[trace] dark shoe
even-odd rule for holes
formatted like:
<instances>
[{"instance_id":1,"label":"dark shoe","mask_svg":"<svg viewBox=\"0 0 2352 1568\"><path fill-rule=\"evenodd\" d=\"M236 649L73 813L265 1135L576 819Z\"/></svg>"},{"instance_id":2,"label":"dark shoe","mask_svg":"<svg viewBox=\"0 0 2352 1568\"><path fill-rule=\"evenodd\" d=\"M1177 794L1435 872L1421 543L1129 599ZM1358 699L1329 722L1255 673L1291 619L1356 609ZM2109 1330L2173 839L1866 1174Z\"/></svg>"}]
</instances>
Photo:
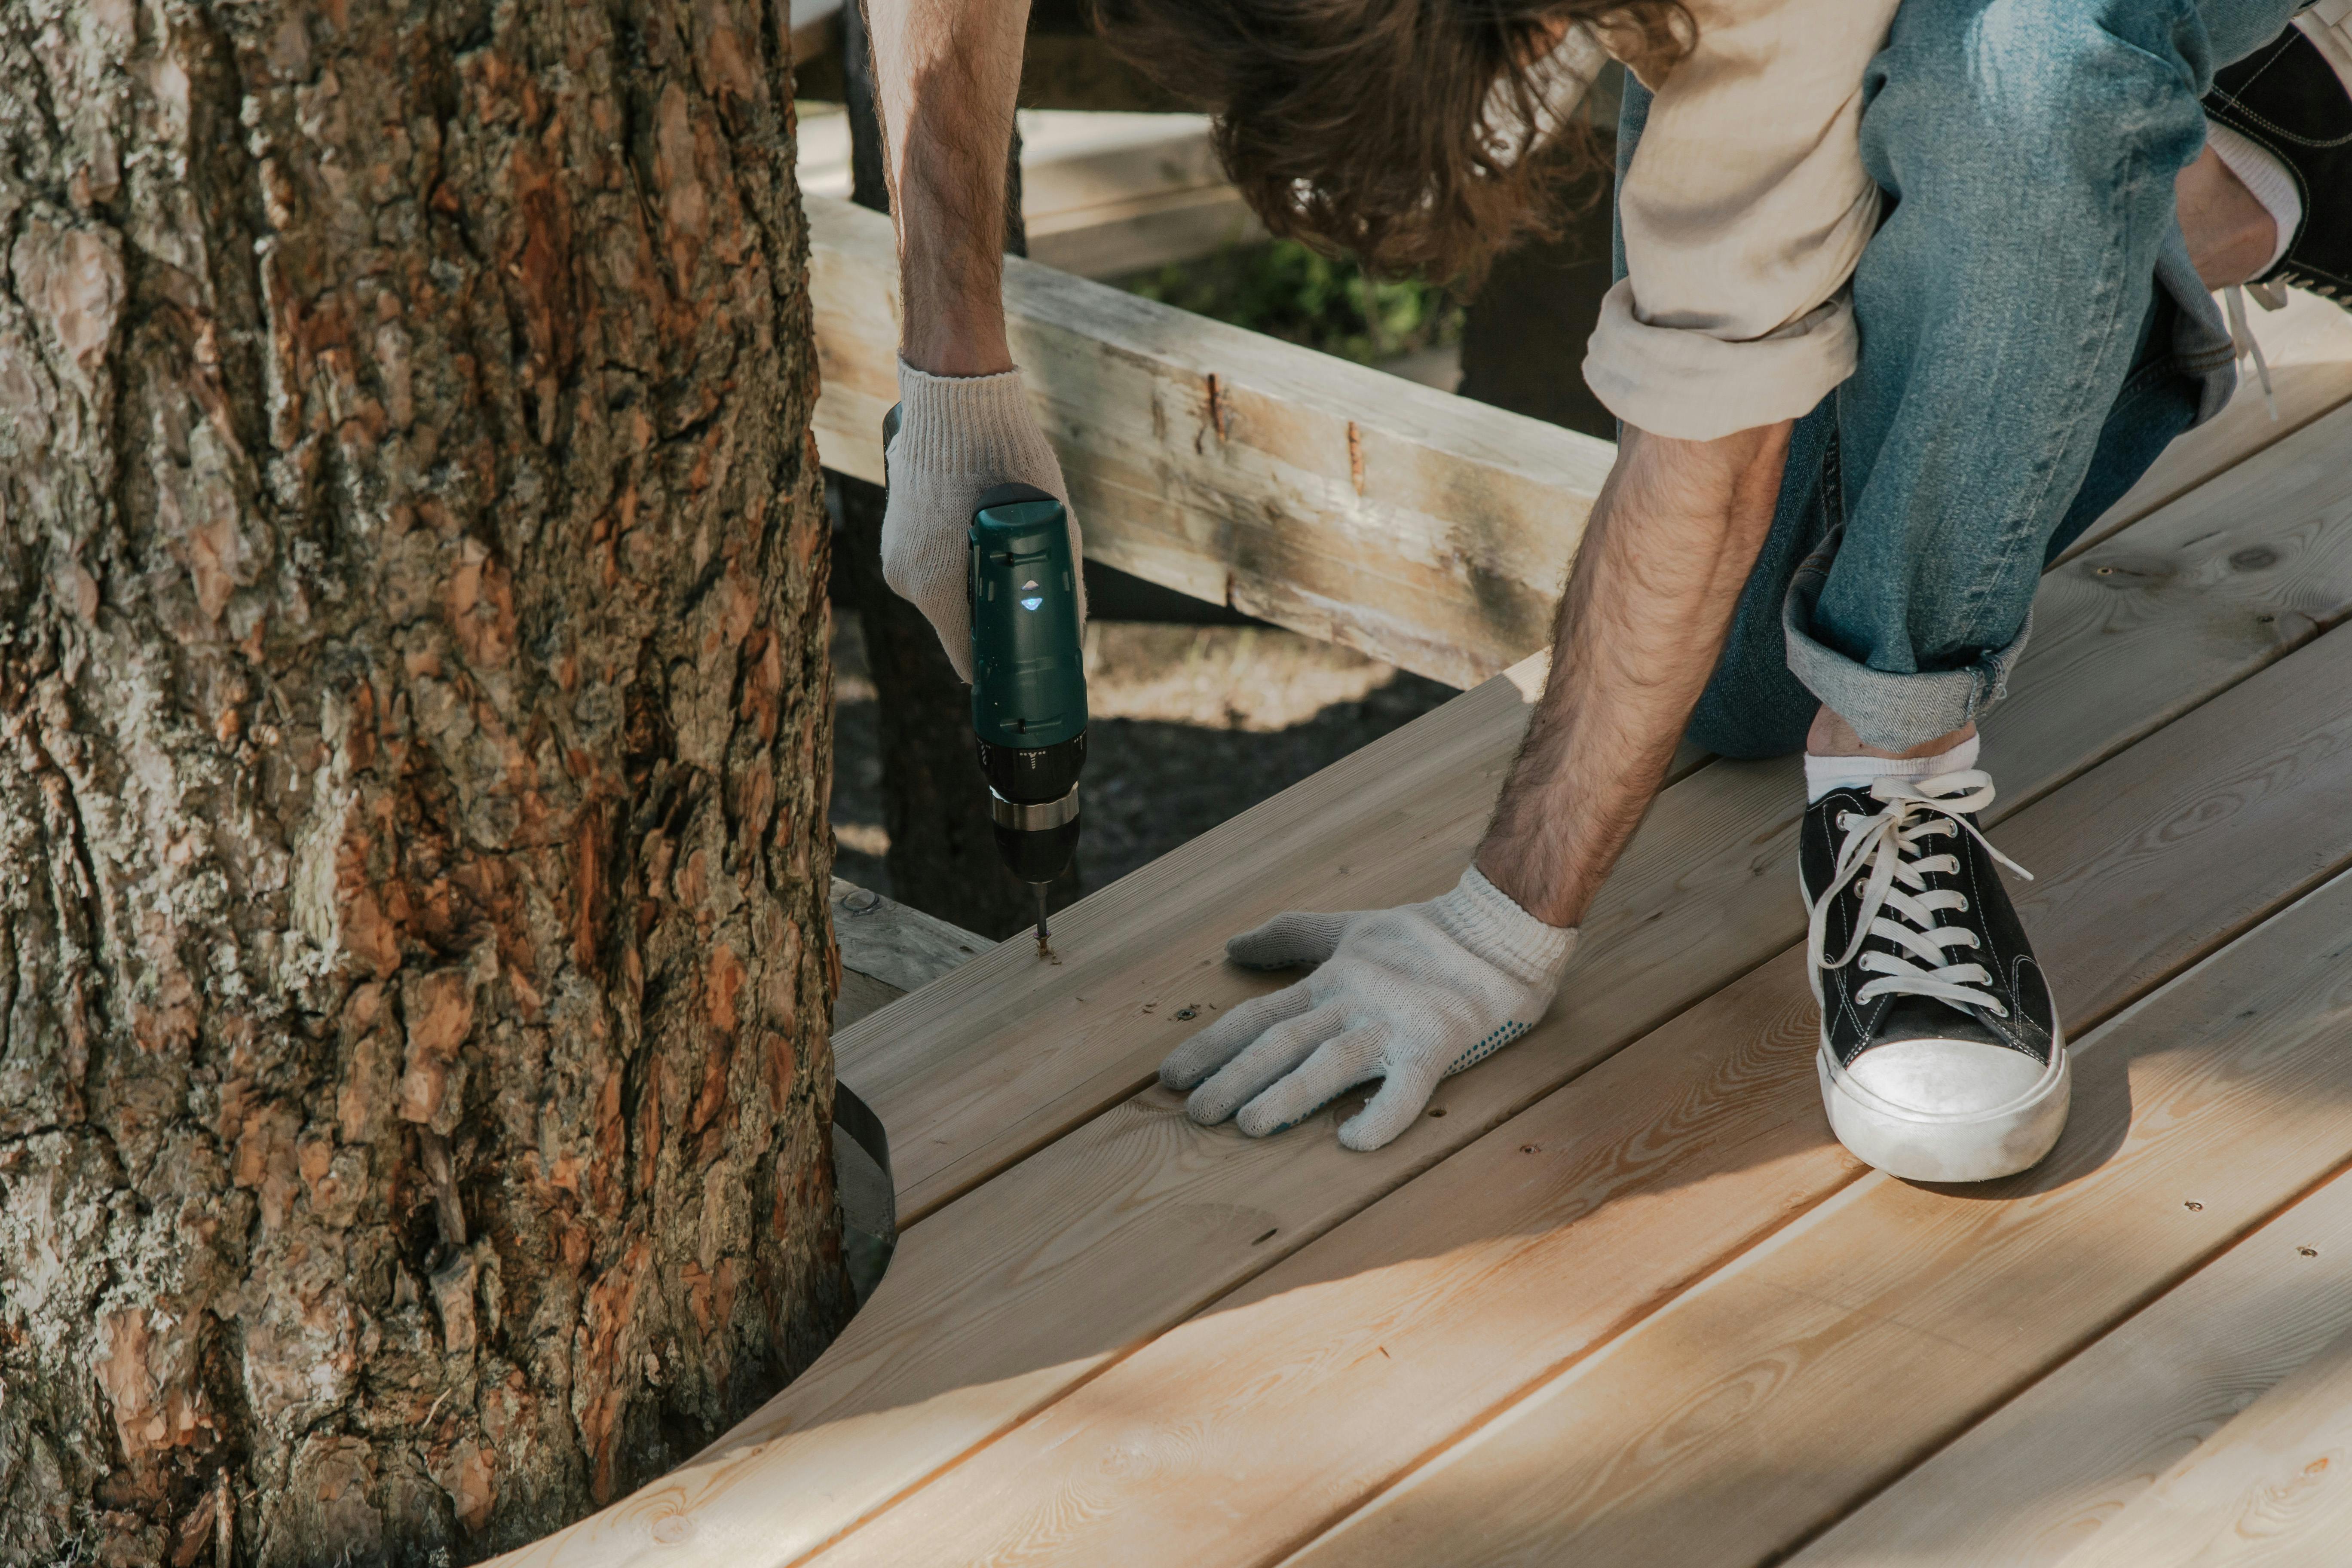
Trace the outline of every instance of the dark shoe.
<instances>
[{"instance_id":1,"label":"dark shoe","mask_svg":"<svg viewBox=\"0 0 2352 1568\"><path fill-rule=\"evenodd\" d=\"M2271 153L2292 172L2303 208L2301 223L2278 263L2256 283L2291 285L2321 294L2352 310L2352 94L2329 55L2341 54L2352 68L2352 6L2340 0L2324 0L2269 45L2219 72L2204 104L2205 114Z\"/></svg>"},{"instance_id":2,"label":"dark shoe","mask_svg":"<svg viewBox=\"0 0 2352 1568\"><path fill-rule=\"evenodd\" d=\"M1866 789L1836 789L1808 807L1801 829L1801 874L1811 921L1808 956L1821 1016L1820 1079L1832 1127L1846 1148L1873 1166L1908 1180L1969 1183L2011 1174L2038 1163L2056 1142L2067 1116L2071 1084L2062 1031L2044 978L1974 818L1994 797L1989 775L1969 770L1929 780L1881 779Z\"/></svg>"}]
</instances>

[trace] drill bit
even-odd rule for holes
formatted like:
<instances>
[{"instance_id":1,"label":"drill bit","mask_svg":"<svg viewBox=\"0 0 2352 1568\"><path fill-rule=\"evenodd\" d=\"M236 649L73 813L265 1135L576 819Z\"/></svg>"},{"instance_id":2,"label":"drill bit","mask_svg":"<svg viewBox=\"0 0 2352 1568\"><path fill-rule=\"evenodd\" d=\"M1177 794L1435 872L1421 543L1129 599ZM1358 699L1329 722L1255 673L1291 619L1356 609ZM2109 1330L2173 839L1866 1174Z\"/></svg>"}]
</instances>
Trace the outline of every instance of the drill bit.
<instances>
[{"instance_id":1,"label":"drill bit","mask_svg":"<svg viewBox=\"0 0 2352 1568\"><path fill-rule=\"evenodd\" d=\"M1041 955L1048 952L1049 929L1047 920L1047 885L1043 883L1032 884L1035 899L1037 912L1035 926L1036 943Z\"/></svg>"}]
</instances>

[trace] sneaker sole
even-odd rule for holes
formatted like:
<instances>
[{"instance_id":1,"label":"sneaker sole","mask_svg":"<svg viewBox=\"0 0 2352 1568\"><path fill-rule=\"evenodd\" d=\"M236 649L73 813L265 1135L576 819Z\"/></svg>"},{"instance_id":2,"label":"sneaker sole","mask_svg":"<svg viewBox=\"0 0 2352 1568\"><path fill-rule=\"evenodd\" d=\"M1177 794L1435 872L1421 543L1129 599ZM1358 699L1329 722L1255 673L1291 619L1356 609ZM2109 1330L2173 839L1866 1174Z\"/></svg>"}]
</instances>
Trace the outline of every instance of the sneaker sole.
<instances>
[{"instance_id":1,"label":"sneaker sole","mask_svg":"<svg viewBox=\"0 0 2352 1568\"><path fill-rule=\"evenodd\" d=\"M2064 1130L2071 1103L2071 1069L2063 1035L2053 1042L2053 1064L2031 1091L2008 1104L1963 1115L1940 1115L1897 1105L1867 1092L1838 1067L1824 1035L1816 1062L1823 1101L1833 1133L1852 1153L1874 1168L1905 1180L1933 1183L1975 1183L2012 1175L2035 1165L2052 1151Z\"/></svg>"}]
</instances>

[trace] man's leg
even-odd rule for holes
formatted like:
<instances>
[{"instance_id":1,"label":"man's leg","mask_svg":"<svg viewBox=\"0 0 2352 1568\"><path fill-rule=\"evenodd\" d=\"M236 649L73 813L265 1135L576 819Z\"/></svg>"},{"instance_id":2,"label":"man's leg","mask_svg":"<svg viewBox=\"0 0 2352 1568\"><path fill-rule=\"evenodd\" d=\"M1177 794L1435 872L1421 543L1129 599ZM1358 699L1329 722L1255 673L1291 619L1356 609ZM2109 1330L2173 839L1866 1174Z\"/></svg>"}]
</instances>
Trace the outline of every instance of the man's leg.
<instances>
[{"instance_id":1,"label":"man's leg","mask_svg":"<svg viewBox=\"0 0 2352 1568\"><path fill-rule=\"evenodd\" d=\"M2040 569L2125 492L2177 434L2225 403L2231 384L2229 336L2200 285L2237 280L2234 259L2266 217L2210 153L2177 174L2168 165L2202 132L2193 97L2213 65L2254 51L2284 26L2293 0L2116 5L2127 27L2108 28L2100 5L2053 7L1968 0L1910 0L1873 80L1864 149L1895 204L1854 283L1864 351L1856 375L1797 427L1776 522L1690 733L1707 749L1731 756L1779 755L1803 747L1823 696L1852 708L1864 741L1899 734L1906 751L1964 728L1992 700L2013 660ZM1621 160L1638 140L1646 102L1635 89L1621 132ZM1792 644L1783 616L1792 583L1808 610ZM2165 191L2170 179L2192 233L2183 241ZM2164 71L2150 43L2172 49L2174 70Z\"/></svg>"},{"instance_id":2,"label":"man's leg","mask_svg":"<svg viewBox=\"0 0 2352 1568\"><path fill-rule=\"evenodd\" d=\"M2200 97L2224 48L2244 52L2286 24L2290 0L2200 8L2182 0L1907 0L1867 81L1862 151L1890 209L1853 281L1863 348L1857 374L1798 429L1779 523L1693 731L1706 744L1752 754L1786 750L1810 732L1803 869L1822 1021L1822 1082L1832 1125L1850 1148L1881 1168L1921 1179L1975 1180L2017 1171L2044 1153L2063 1124L2067 1090L2063 1036L2049 992L1976 825L1993 784L1975 764L1974 722L1998 697L2022 644L2043 563L2119 496L2174 436L2227 398L2231 349L2197 277L2179 226L2174 188L2204 143Z\"/></svg>"}]
</instances>

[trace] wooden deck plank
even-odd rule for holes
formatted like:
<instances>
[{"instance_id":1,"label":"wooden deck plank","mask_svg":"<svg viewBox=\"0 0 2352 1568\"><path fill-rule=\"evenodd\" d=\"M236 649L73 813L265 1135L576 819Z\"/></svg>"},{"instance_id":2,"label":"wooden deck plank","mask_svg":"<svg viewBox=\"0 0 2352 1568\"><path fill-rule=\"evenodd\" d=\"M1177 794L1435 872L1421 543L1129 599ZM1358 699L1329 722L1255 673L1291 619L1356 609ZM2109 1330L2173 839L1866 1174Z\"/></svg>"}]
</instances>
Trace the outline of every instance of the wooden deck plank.
<instances>
[{"instance_id":1,"label":"wooden deck plank","mask_svg":"<svg viewBox=\"0 0 2352 1568\"><path fill-rule=\"evenodd\" d=\"M941 920L835 877L830 887L829 910L840 967L841 984L832 1015L836 1032L952 970L995 943Z\"/></svg>"},{"instance_id":2,"label":"wooden deck plank","mask_svg":"<svg viewBox=\"0 0 2352 1568\"><path fill-rule=\"evenodd\" d=\"M1272 984L1223 963L1223 938L1285 908L1361 908L1431 896L1451 882L1475 845L1526 720L1520 688L1502 679L1441 708L1075 906L1056 919L1058 967L1041 965L1022 943L1003 945L836 1038L840 1071L890 1126L907 1225L1148 1086L1160 1057L1195 1024L1173 1016L1189 1006L1204 1018ZM2352 489L2339 456L2352 437L2352 409L2305 431L2043 580L2033 638L1985 743L2009 810L2103 758L2352 611ZM1794 763L1710 765L1664 791L1587 922L1577 967L1552 1022L1596 1052L1631 1038L1790 943L1802 925L1790 888L1799 795ZM1512 1110L1566 1077L1512 1089ZM1526 1060L1522 1047L1495 1062Z\"/></svg>"},{"instance_id":3,"label":"wooden deck plank","mask_svg":"<svg viewBox=\"0 0 2352 1568\"><path fill-rule=\"evenodd\" d=\"M1787 1568L2053 1568L2238 1413L2352 1326L2352 1174L2340 1173L1971 1428L1795 1557Z\"/></svg>"},{"instance_id":4,"label":"wooden deck plank","mask_svg":"<svg viewBox=\"0 0 2352 1568\"><path fill-rule=\"evenodd\" d=\"M2144 476L2070 547L2069 555L2080 553L2352 399L2352 311L2303 290L2291 290L2285 310L2261 316L2256 325L2272 368L2276 418L2249 369L2231 403L2213 419L2175 440Z\"/></svg>"},{"instance_id":5,"label":"wooden deck plank","mask_svg":"<svg viewBox=\"0 0 2352 1568\"><path fill-rule=\"evenodd\" d=\"M2337 879L2078 1044L2074 1123L2053 1158L2027 1175L1978 1189L1928 1189L1871 1173L1654 1313L1598 1354L1555 1375L1289 1561L1294 1564L1605 1563L1614 1567L1767 1562L2175 1281L2352 1156L2352 1052L2344 1049L2352 984L2352 878ZM2337 733L2286 770L2329 763L2340 784L2324 807L2341 817L2349 735Z\"/></svg>"},{"instance_id":6,"label":"wooden deck plank","mask_svg":"<svg viewBox=\"0 0 2352 1568\"><path fill-rule=\"evenodd\" d=\"M856 1517L911 1478L1085 1377L1114 1351L1198 1305L1372 1199L1584 1065L1677 1005L1656 984L1690 958L1686 946L1621 940L1619 951L1654 969L1601 1000L1617 1011L1614 1035L1601 1006L1559 1020L1546 1062L1538 1039L1447 1088L1456 1121L1426 1124L1388 1161L1346 1155L1315 1134L1260 1145L1190 1128L1160 1096L1120 1104L1188 1023L1171 1017L1187 994L1222 985L1227 1000L1262 987L1225 973L1216 945L1259 904L1382 902L1433 891L1466 854L1517 729L1517 693L1496 685L1406 744L1341 764L1349 799L1307 799L1197 853L1191 868L1213 883L1196 900L1179 878L1127 889L1092 935L1127 942L1116 963L1091 954L1093 969L973 979L921 1048L903 1057L909 1091L950 1086L929 1126L939 1146L910 1140L892 1111L894 1143L915 1142L930 1165L929 1210L1094 1112L1110 1110L1013 1188L975 1203L927 1249L919 1226L876 1302L827 1362L730 1442L741 1465L680 1476L534 1555L626 1556L682 1522L763 1562L790 1552L797 1530ZM2109 609L2169 595L2189 617L2160 638L2164 622L2129 615L2150 654L2185 647L2196 679L2215 690L2308 634L2309 625L2279 611L2265 624L2242 595L2312 592L2316 606L2329 574L2289 530L2279 562L2231 574L2226 612L2202 604L2179 571L2100 594ZM1629 932L1664 914L1717 914L1786 872L1770 818L1794 798L1790 770L1721 768L1728 783L1664 803L1645 837L1670 838L1674 813L1706 830L1762 823L1757 856L1698 874L1662 855L1648 862L1648 913L1637 910L1642 878L1620 876L1625 901L1611 918ZM2079 704L2080 721L2053 724L2069 748L2047 776L2075 769L2159 718L2123 690L2086 703L2084 682L2052 682L2053 701ZM771 1468L792 1476L793 1494L698 1510L691 1500ZM803 1471L797 1436L765 1457L739 1452L788 1426L826 1451L821 1475ZM866 1037L887 1047L927 1002L919 993ZM940 1058L956 1013L989 1015L977 1038ZM1491 762L1464 783L1465 735L1488 737ZM1333 858L1332 846L1381 845L1378 865ZM2034 700L2030 671L2056 656L2037 650L2021 675L2019 712ZM2205 619L2237 639L2219 666ZM2046 617L2038 650L2059 647L2063 617ZM1007 1298L982 1311L971 1306L986 1280ZM1732 964L1727 947L1701 945L1701 962ZM1612 952L1610 932L1596 929L1588 952ZM1783 921L1790 901L1778 889L1767 901ZM2278 628L2250 644L2246 621ZM1382 795L1401 767L1420 776ZM1065 954L1084 951L1065 930Z\"/></svg>"},{"instance_id":7,"label":"wooden deck plank","mask_svg":"<svg viewBox=\"0 0 2352 1568\"><path fill-rule=\"evenodd\" d=\"M2066 1561L2066 1568L2221 1568L2225 1564L2339 1568L2352 1553L2352 1333L2335 1340L2221 1429Z\"/></svg>"},{"instance_id":8,"label":"wooden deck plank","mask_svg":"<svg viewBox=\"0 0 2352 1568\"><path fill-rule=\"evenodd\" d=\"M786 1562L1097 1372L1110 1360L1244 1281L1271 1260L1441 1158L1454 1144L1454 1131L1496 1121L1519 1086L1575 1066L1581 1042L1571 1023L1552 1019L1525 1046L1446 1084L1437 1104L1446 1111L1374 1155L1348 1154L1327 1133L1255 1142L1189 1124L1173 1097L1155 1092L1134 1100L910 1231L875 1299L816 1366L706 1458L531 1552L528 1562L630 1562L670 1519L683 1518L747 1562ZM2107 987L2074 993L2076 1012L2121 999L2135 977L2160 972L2194 931L2162 937L2152 922L2182 916L2150 889L2120 929L2070 907L2042 913L2044 951L2059 956L2074 942ZM2045 801L2002 838L2054 874L2098 844L2145 870L2144 839L2157 828L2113 807L2116 776L2077 785L2083 804ZM2302 874L2279 858L2314 847L2260 836L2242 853L2227 832L2189 836L2162 869L2168 878L2213 850L2212 876L2259 900L2259 889ZM2336 690L2352 704L2352 668L2331 648L2322 691L2297 717L2317 723ZM1780 1113L1802 1151L1824 1142L1808 1085ZM1787 963L1785 1013L1801 1018L1806 1007L1801 976ZM2118 691L2084 719L2086 726L2124 721ZM2100 963L2099 944L2121 939L2136 949L2129 962ZM1652 1106L1655 1101L1592 1089L1602 1107ZM1720 1049L1727 1037L1705 1022L1687 1040ZM2266 683L2294 670L2316 647L2255 679ZM2153 748L2205 716L2200 711L2147 742ZM2218 751L2201 729L2188 741L2191 753ZM2055 875L2046 884L2063 899L2077 879ZM2047 838L2026 821L2038 812L2056 826ZM2191 801L2188 817L2233 816ZM1524 1060L1516 1079L1491 1069ZM2107 883L2101 900L2129 890Z\"/></svg>"},{"instance_id":9,"label":"wooden deck plank","mask_svg":"<svg viewBox=\"0 0 2352 1568\"><path fill-rule=\"evenodd\" d=\"M1812 1071L1812 1013L1801 950L1750 975L1072 1393L816 1560L826 1568L921 1560L1115 1562L1127 1565L1266 1562L1519 1393L1861 1173L1822 1123ZM2106 1014L2352 858L2352 630L2346 630L2273 668L2011 820L1995 838L2042 875L2019 902L2075 1028ZM1464 1561L1423 1532L1396 1562ZM1745 1561L1694 1550L1659 1562ZM2095 1113L2074 1134L2077 1149L2102 1131Z\"/></svg>"}]
</instances>

